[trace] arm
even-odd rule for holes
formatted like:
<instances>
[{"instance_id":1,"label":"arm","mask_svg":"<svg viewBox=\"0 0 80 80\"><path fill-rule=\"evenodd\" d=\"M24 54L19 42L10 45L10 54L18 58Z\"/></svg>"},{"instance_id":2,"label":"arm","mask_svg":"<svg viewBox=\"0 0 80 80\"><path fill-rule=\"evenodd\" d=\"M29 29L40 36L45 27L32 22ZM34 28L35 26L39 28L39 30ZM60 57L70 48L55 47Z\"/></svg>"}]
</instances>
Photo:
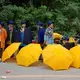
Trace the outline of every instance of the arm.
<instances>
[{"instance_id":1,"label":"arm","mask_svg":"<svg viewBox=\"0 0 80 80\"><path fill-rule=\"evenodd\" d=\"M47 35L45 33L44 38L44 45L47 45Z\"/></svg>"},{"instance_id":2,"label":"arm","mask_svg":"<svg viewBox=\"0 0 80 80\"><path fill-rule=\"evenodd\" d=\"M7 32L8 31L4 30L4 37L6 41L7 36Z\"/></svg>"}]
</instances>

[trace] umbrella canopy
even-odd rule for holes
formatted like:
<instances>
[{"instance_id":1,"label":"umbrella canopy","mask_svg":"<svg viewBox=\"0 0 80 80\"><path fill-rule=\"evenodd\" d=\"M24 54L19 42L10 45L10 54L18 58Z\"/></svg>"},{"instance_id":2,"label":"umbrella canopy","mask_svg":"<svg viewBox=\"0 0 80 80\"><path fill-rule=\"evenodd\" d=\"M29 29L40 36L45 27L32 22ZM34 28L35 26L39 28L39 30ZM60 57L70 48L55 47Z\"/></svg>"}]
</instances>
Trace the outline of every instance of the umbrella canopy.
<instances>
[{"instance_id":1,"label":"umbrella canopy","mask_svg":"<svg viewBox=\"0 0 80 80\"><path fill-rule=\"evenodd\" d=\"M70 37L69 40L70 43L75 42L75 39L72 37Z\"/></svg>"},{"instance_id":2,"label":"umbrella canopy","mask_svg":"<svg viewBox=\"0 0 80 80\"><path fill-rule=\"evenodd\" d=\"M15 52L17 51L21 43L13 43L5 49L2 56L2 61L4 61L11 57L14 53Z\"/></svg>"},{"instance_id":3,"label":"umbrella canopy","mask_svg":"<svg viewBox=\"0 0 80 80\"><path fill-rule=\"evenodd\" d=\"M22 48L16 57L17 61L17 64L20 65L24 66L28 66L37 61L38 61L39 57L42 52L42 50L40 46L40 44L30 44Z\"/></svg>"},{"instance_id":4,"label":"umbrella canopy","mask_svg":"<svg viewBox=\"0 0 80 80\"><path fill-rule=\"evenodd\" d=\"M60 38L64 37L60 34L58 33L53 33L54 40L56 38L62 39Z\"/></svg>"},{"instance_id":5,"label":"umbrella canopy","mask_svg":"<svg viewBox=\"0 0 80 80\"><path fill-rule=\"evenodd\" d=\"M43 57L43 63L48 65L49 66L53 69L55 70L59 70L62 69L60 70L64 69L68 69L71 64L73 60L71 54L70 56L69 50L68 50L62 46L58 44L52 44L54 45L49 45L44 49L42 53Z\"/></svg>"},{"instance_id":6,"label":"umbrella canopy","mask_svg":"<svg viewBox=\"0 0 80 80\"><path fill-rule=\"evenodd\" d=\"M73 58L73 61L72 66L76 68L80 68L80 45L78 45L70 49L71 54Z\"/></svg>"}]
</instances>

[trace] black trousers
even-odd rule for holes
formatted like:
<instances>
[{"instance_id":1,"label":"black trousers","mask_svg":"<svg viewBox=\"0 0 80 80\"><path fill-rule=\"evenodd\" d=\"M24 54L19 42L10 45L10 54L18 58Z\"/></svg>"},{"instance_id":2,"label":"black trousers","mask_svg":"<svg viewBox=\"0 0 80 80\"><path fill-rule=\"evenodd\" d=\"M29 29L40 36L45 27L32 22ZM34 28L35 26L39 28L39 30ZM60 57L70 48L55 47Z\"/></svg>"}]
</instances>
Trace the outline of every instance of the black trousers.
<instances>
[{"instance_id":1,"label":"black trousers","mask_svg":"<svg viewBox=\"0 0 80 80\"><path fill-rule=\"evenodd\" d=\"M6 44L5 47L5 49L10 45L8 44Z\"/></svg>"},{"instance_id":2,"label":"black trousers","mask_svg":"<svg viewBox=\"0 0 80 80\"><path fill-rule=\"evenodd\" d=\"M20 50L20 49L24 47L25 46L19 46L19 52Z\"/></svg>"},{"instance_id":3,"label":"black trousers","mask_svg":"<svg viewBox=\"0 0 80 80\"><path fill-rule=\"evenodd\" d=\"M43 62L43 58L42 53L39 58L39 60Z\"/></svg>"},{"instance_id":4,"label":"black trousers","mask_svg":"<svg viewBox=\"0 0 80 80\"><path fill-rule=\"evenodd\" d=\"M2 56L3 50L4 49L0 48L0 59Z\"/></svg>"}]
</instances>

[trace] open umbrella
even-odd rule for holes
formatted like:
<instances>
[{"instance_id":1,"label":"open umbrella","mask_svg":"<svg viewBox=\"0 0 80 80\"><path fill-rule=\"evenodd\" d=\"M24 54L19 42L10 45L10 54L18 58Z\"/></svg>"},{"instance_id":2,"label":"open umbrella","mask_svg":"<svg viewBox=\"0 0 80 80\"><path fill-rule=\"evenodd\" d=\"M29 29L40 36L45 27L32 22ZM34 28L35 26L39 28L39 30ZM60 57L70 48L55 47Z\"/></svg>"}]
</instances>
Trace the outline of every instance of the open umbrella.
<instances>
[{"instance_id":1,"label":"open umbrella","mask_svg":"<svg viewBox=\"0 0 80 80\"><path fill-rule=\"evenodd\" d=\"M43 63L48 65L49 66L53 69L55 70L59 70L62 69L60 70L64 69L68 69L71 64L73 60L71 54L70 56L69 50L68 50L62 46L58 44L52 44L54 45L49 45L44 49L42 53L43 57Z\"/></svg>"},{"instance_id":2,"label":"open umbrella","mask_svg":"<svg viewBox=\"0 0 80 80\"><path fill-rule=\"evenodd\" d=\"M80 45L78 45L70 49L70 52L73 58L73 61L72 66L76 68L80 68Z\"/></svg>"},{"instance_id":3,"label":"open umbrella","mask_svg":"<svg viewBox=\"0 0 80 80\"><path fill-rule=\"evenodd\" d=\"M17 61L17 64L20 65L24 66L28 66L37 61L38 61L39 57L42 52L42 50L40 46L40 44L30 44L26 46L21 49L16 57Z\"/></svg>"},{"instance_id":4,"label":"open umbrella","mask_svg":"<svg viewBox=\"0 0 80 80\"><path fill-rule=\"evenodd\" d=\"M2 61L4 61L12 56L14 53L15 52L17 51L21 43L13 43L5 49L2 56Z\"/></svg>"},{"instance_id":5,"label":"open umbrella","mask_svg":"<svg viewBox=\"0 0 80 80\"><path fill-rule=\"evenodd\" d=\"M54 40L56 38L62 39L60 38L64 37L60 34L58 33L53 33Z\"/></svg>"}]
</instances>

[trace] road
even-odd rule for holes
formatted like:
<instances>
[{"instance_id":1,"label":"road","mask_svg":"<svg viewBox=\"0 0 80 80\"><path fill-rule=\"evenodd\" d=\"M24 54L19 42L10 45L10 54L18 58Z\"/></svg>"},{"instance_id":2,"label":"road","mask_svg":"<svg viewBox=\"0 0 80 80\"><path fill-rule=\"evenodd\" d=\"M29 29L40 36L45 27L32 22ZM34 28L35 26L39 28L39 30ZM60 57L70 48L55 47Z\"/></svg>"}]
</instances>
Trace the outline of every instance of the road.
<instances>
[{"instance_id":1,"label":"road","mask_svg":"<svg viewBox=\"0 0 80 80\"><path fill-rule=\"evenodd\" d=\"M51 69L47 66L41 62L37 62L28 67L19 66L15 63L17 62L8 62L11 60L8 61L4 63L0 63L0 80L3 80L1 78L2 76L6 76L7 78L4 80L80 80L80 69L72 68L71 68L67 70L65 70L55 71ZM10 70L12 71L8 74L4 73L7 71L5 70Z\"/></svg>"}]
</instances>

